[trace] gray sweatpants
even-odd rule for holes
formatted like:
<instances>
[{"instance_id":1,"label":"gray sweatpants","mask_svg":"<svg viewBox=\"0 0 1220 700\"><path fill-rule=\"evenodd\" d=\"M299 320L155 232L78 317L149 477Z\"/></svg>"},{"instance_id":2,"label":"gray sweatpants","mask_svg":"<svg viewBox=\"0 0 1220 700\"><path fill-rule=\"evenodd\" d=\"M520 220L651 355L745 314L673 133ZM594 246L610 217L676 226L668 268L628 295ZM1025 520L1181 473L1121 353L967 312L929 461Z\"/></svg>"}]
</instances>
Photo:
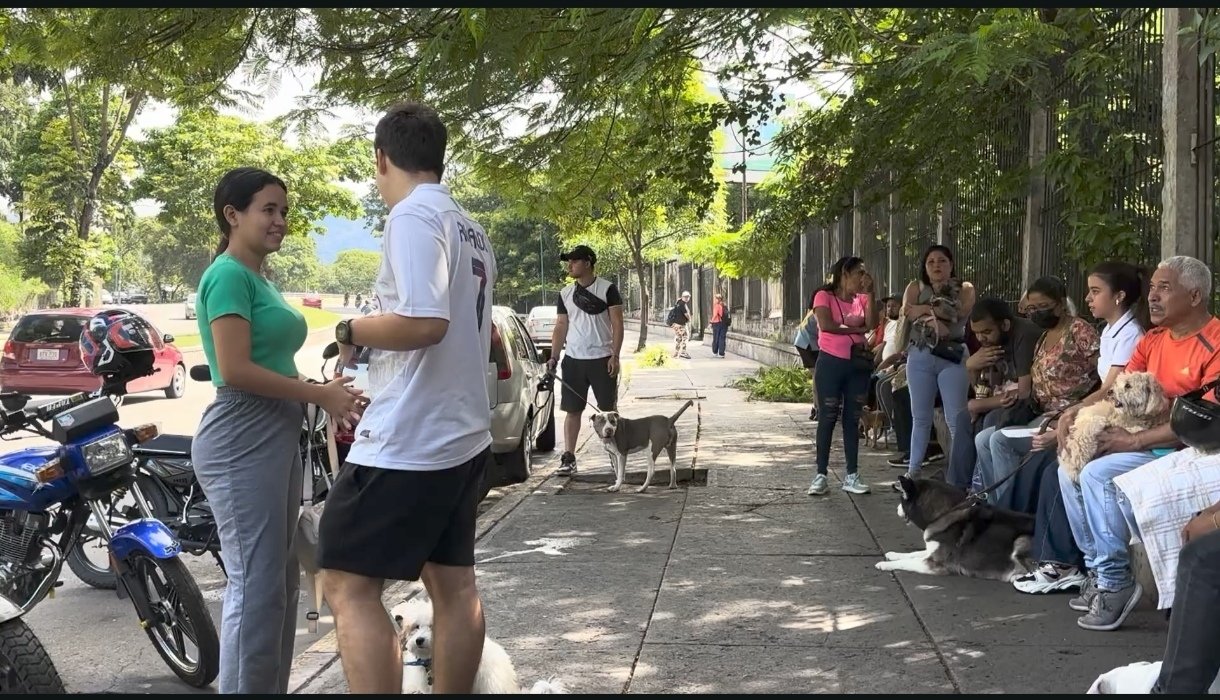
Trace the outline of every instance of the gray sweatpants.
<instances>
[{"instance_id":1,"label":"gray sweatpants","mask_svg":"<svg viewBox=\"0 0 1220 700\"><path fill-rule=\"evenodd\" d=\"M305 409L299 403L270 399L226 387L218 388L216 400L205 410L191 450L196 474L216 517L228 582L225 590L220 638L219 693L286 693L294 649L301 568L290 550L300 508L303 469L298 446Z\"/></svg>"}]
</instances>

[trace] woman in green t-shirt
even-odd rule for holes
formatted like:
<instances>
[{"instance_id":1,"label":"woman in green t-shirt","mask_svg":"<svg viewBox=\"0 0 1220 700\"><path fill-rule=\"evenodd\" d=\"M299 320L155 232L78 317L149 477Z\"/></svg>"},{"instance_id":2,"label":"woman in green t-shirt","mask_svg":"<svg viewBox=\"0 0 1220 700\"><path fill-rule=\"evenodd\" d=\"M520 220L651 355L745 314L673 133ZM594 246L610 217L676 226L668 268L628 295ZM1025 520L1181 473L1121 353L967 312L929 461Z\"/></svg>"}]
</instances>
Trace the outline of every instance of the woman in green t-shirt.
<instances>
[{"instance_id":1,"label":"woman in green t-shirt","mask_svg":"<svg viewBox=\"0 0 1220 700\"><path fill-rule=\"evenodd\" d=\"M214 211L222 236L215 258L202 277L197 294L197 319L204 351L217 392L215 401L205 410L191 449L195 471L215 514L228 581L222 618L219 687L221 693L286 693L294 646L300 570L291 548L301 501L303 472L298 446L306 403L319 405L344 425L355 420L358 391L346 385L351 378L338 378L324 385L303 382L295 367L295 355L304 343L308 328L300 311L288 304L261 272L266 257L279 249L286 232L287 187L277 176L252 168L238 168L223 175L215 191Z\"/></svg>"}]
</instances>

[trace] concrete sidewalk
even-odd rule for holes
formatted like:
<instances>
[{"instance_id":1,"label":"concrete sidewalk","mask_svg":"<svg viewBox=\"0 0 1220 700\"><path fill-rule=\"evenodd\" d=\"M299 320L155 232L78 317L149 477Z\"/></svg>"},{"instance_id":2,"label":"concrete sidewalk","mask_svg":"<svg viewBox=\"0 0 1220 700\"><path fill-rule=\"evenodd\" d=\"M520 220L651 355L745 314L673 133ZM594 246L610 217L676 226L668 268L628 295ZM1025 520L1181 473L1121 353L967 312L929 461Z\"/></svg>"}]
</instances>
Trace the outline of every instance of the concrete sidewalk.
<instances>
[{"instance_id":1,"label":"concrete sidewalk","mask_svg":"<svg viewBox=\"0 0 1220 700\"><path fill-rule=\"evenodd\" d=\"M1161 659L1167 624L1146 602L1120 631L1095 634L1078 629L1066 595L1027 596L1006 584L959 578L883 573L872 568L884 552L922 549L921 535L894 514L898 496L888 487L901 471L884 465L884 454L862 446L862 476L874 487L871 495L851 496L837 489L842 473L842 451L832 456L833 490L820 499L804 495L812 474L812 424L805 405L750 402L727 382L758 367L742 359L716 359L703 345L691 343L692 359L667 370L634 369L619 409L628 416L673 412L686 397L702 396L700 410L689 409L680 420L679 466L706 468L706 485L683 484L669 492L667 468L659 468L648 493L606 493L610 465L599 443L586 442L579 454L580 474L574 479L552 476L553 464L535 476L515 500L506 499L482 519L477 559L489 635L509 650L524 686L554 675L573 692L619 693L956 692L1083 693L1099 673L1132 661ZM344 692L346 688L332 648L305 654L295 668L297 693ZM641 469L646 460L635 454L629 464Z\"/></svg>"}]
</instances>

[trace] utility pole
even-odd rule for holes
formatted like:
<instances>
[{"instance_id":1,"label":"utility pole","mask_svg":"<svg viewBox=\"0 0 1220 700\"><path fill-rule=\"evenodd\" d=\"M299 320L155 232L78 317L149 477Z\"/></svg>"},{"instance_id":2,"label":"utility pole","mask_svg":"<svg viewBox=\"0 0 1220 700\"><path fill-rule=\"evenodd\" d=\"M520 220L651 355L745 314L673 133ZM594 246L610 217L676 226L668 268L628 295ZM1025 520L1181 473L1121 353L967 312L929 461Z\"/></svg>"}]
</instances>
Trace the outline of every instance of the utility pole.
<instances>
[{"instance_id":1,"label":"utility pole","mask_svg":"<svg viewBox=\"0 0 1220 700\"><path fill-rule=\"evenodd\" d=\"M541 225L539 228L539 266L540 298L539 305L542 306L546 305L545 279L544 264L544 230Z\"/></svg>"},{"instance_id":2,"label":"utility pole","mask_svg":"<svg viewBox=\"0 0 1220 700\"><path fill-rule=\"evenodd\" d=\"M748 216L747 197L747 150L748 146L746 128L743 123L742 136L742 164L741 219L742 226L745 225Z\"/></svg>"}]
</instances>

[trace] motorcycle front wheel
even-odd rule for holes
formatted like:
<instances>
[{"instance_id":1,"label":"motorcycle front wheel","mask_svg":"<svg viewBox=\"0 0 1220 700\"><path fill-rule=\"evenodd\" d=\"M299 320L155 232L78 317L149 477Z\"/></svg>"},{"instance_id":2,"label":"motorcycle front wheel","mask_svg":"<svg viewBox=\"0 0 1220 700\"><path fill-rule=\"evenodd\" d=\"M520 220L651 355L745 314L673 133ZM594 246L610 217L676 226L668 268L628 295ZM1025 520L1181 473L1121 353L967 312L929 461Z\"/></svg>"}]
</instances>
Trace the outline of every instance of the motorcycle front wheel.
<instances>
[{"instance_id":1,"label":"motorcycle front wheel","mask_svg":"<svg viewBox=\"0 0 1220 700\"><path fill-rule=\"evenodd\" d=\"M87 527L78 538L76 544L66 558L69 569L84 583L94 588L113 591L117 586L117 579L109 560L109 548L100 531ZM171 517L167 500L157 484L145 476L140 476L138 482L154 517L166 520ZM120 503L111 507L114 512L135 507L134 497L129 496Z\"/></svg>"},{"instance_id":2,"label":"motorcycle front wheel","mask_svg":"<svg viewBox=\"0 0 1220 700\"><path fill-rule=\"evenodd\" d=\"M35 694L62 694L66 692L59 674L42 644L23 620L19 618L0 623L0 694L18 695Z\"/></svg>"},{"instance_id":3,"label":"motorcycle front wheel","mask_svg":"<svg viewBox=\"0 0 1220 700\"><path fill-rule=\"evenodd\" d=\"M131 569L137 590L128 591L134 596L140 596L147 600L154 616L145 622L144 628L158 653L176 675L192 687L201 688L210 684L219 673L219 641L216 628L198 587L180 559L158 559L142 551L135 551L127 557L126 562Z\"/></svg>"}]
</instances>

